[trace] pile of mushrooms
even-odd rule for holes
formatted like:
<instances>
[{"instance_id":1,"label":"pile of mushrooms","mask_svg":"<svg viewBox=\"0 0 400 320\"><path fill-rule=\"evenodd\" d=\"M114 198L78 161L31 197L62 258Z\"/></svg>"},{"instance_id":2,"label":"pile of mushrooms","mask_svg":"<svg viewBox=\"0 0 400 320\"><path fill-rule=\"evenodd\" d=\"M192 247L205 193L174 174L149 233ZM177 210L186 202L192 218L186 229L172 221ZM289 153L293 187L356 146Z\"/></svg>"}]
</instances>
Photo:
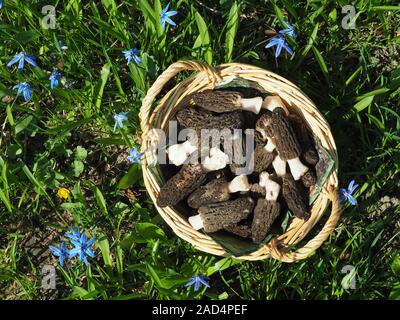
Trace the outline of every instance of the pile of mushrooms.
<instances>
[{"instance_id":1,"label":"pile of mushrooms","mask_svg":"<svg viewBox=\"0 0 400 320\"><path fill-rule=\"evenodd\" d=\"M188 220L194 229L210 233L222 230L243 238L249 238L255 243L261 243L266 237L277 218L289 210L298 218L306 220L310 217L309 197L310 191L316 184L315 166L319 160L311 133L304 121L299 115L289 112L282 100L277 96L268 95L264 100L261 96L247 97L241 92L230 90L207 90L193 95L191 104L180 109L175 115L180 127L194 129L200 139L201 129L243 129L255 129L255 142L252 157L254 168L250 175L236 174L241 165L237 163L230 153L223 151L223 140L218 147L214 147L209 150L207 156L197 163L188 162L194 151L199 151L200 145L188 140L171 146L167 150L170 166L180 167L178 172L167 181L161 188L157 201L159 207L189 206L191 213Z\"/></svg>"}]
</instances>

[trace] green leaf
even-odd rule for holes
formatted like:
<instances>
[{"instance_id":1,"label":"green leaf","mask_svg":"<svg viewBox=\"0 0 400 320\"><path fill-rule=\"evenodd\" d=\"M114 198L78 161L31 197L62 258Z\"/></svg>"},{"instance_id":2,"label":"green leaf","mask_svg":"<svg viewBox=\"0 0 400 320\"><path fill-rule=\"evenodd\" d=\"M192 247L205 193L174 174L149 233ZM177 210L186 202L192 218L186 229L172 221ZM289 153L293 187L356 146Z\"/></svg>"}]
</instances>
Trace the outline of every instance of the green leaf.
<instances>
[{"instance_id":1,"label":"green leaf","mask_svg":"<svg viewBox=\"0 0 400 320\"><path fill-rule=\"evenodd\" d=\"M112 258L110 254L110 249L108 239L104 236L106 235L101 235L98 240L97 243L101 251L103 259L105 265L109 267L112 267Z\"/></svg>"},{"instance_id":2,"label":"green leaf","mask_svg":"<svg viewBox=\"0 0 400 320\"><path fill-rule=\"evenodd\" d=\"M393 288L389 296L389 299L394 300L400 300L400 283L396 283Z\"/></svg>"},{"instance_id":3,"label":"green leaf","mask_svg":"<svg viewBox=\"0 0 400 320\"><path fill-rule=\"evenodd\" d=\"M101 210L105 216L109 217L109 214L107 209L107 205L104 197L102 193L98 187L95 187L95 197L98 204Z\"/></svg>"},{"instance_id":4,"label":"green leaf","mask_svg":"<svg viewBox=\"0 0 400 320\"><path fill-rule=\"evenodd\" d=\"M358 112L362 111L363 110L369 106L372 102L374 98L374 96L369 96L356 103L353 108Z\"/></svg>"},{"instance_id":5,"label":"green leaf","mask_svg":"<svg viewBox=\"0 0 400 320\"><path fill-rule=\"evenodd\" d=\"M199 30L200 34L195 43L193 49L197 49L199 48L203 49L204 53L204 59L208 64L212 64L213 60L209 33L206 22L204 20L198 12L196 12L195 15L197 26Z\"/></svg>"},{"instance_id":6,"label":"green leaf","mask_svg":"<svg viewBox=\"0 0 400 320\"><path fill-rule=\"evenodd\" d=\"M97 84L94 91L94 99L97 110L99 110L101 106L102 98L104 91L105 86L109 77L110 71L110 64L106 63L102 68L100 75L100 79Z\"/></svg>"},{"instance_id":7,"label":"green leaf","mask_svg":"<svg viewBox=\"0 0 400 320\"><path fill-rule=\"evenodd\" d=\"M86 149L80 146L77 146L76 150L75 151L75 159L78 160L83 161L85 160L87 156L87 152Z\"/></svg>"},{"instance_id":8,"label":"green leaf","mask_svg":"<svg viewBox=\"0 0 400 320\"><path fill-rule=\"evenodd\" d=\"M75 178L76 177L78 177L83 173L84 169L84 163L82 161L78 160L74 160L74 161L72 165Z\"/></svg>"},{"instance_id":9,"label":"green leaf","mask_svg":"<svg viewBox=\"0 0 400 320\"><path fill-rule=\"evenodd\" d=\"M314 46L312 46L312 49L319 65L327 81L329 82L329 72L325 62L319 50Z\"/></svg>"},{"instance_id":10,"label":"green leaf","mask_svg":"<svg viewBox=\"0 0 400 320\"><path fill-rule=\"evenodd\" d=\"M242 262L241 260L232 258L231 257L227 257L220 260L211 267L210 266L207 270L207 275L210 276L216 272L218 271L222 271L233 266Z\"/></svg>"},{"instance_id":11,"label":"green leaf","mask_svg":"<svg viewBox=\"0 0 400 320\"><path fill-rule=\"evenodd\" d=\"M23 119L15 125L15 134L17 134L21 132L27 128L31 122L33 118L33 116L29 115L31 116L28 116Z\"/></svg>"},{"instance_id":12,"label":"green leaf","mask_svg":"<svg viewBox=\"0 0 400 320\"><path fill-rule=\"evenodd\" d=\"M394 259L391 265L391 268L394 273L398 276L400 277L400 254L397 254Z\"/></svg>"},{"instance_id":13,"label":"green leaf","mask_svg":"<svg viewBox=\"0 0 400 320\"><path fill-rule=\"evenodd\" d=\"M15 35L15 39L17 42L21 42L22 44L26 44L35 40L39 37L38 33L34 32L36 31L28 30L30 31L26 31L20 32Z\"/></svg>"},{"instance_id":14,"label":"green leaf","mask_svg":"<svg viewBox=\"0 0 400 320\"><path fill-rule=\"evenodd\" d=\"M235 0L235 2L231 8L229 13L228 15L226 36L226 49L225 60L226 62L230 62L232 60L232 56L235 38L237 33L239 22L239 7Z\"/></svg>"},{"instance_id":15,"label":"green leaf","mask_svg":"<svg viewBox=\"0 0 400 320\"><path fill-rule=\"evenodd\" d=\"M121 189L125 189L128 188L141 179L141 175L140 166L133 164L125 175L122 177L117 186L117 188Z\"/></svg>"}]
</instances>

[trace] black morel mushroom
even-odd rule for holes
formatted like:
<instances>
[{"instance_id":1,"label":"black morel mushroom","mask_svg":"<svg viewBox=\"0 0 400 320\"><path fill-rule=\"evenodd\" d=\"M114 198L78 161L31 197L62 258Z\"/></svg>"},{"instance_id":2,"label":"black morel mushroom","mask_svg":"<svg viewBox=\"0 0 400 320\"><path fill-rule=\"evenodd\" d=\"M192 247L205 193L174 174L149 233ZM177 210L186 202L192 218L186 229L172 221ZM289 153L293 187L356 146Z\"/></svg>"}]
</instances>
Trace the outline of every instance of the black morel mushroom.
<instances>
[{"instance_id":1,"label":"black morel mushroom","mask_svg":"<svg viewBox=\"0 0 400 320\"><path fill-rule=\"evenodd\" d=\"M254 201L249 196L244 198L239 198L235 200L201 206L198 210L199 215L189 217L189 222L196 231L204 227L204 232L215 232L222 229L227 226L234 224L246 218L253 211L254 205Z\"/></svg>"},{"instance_id":2,"label":"black morel mushroom","mask_svg":"<svg viewBox=\"0 0 400 320\"><path fill-rule=\"evenodd\" d=\"M314 170L309 169L301 178L301 180L304 186L308 188L313 186L316 184L317 180L316 174L315 174Z\"/></svg>"},{"instance_id":3,"label":"black morel mushroom","mask_svg":"<svg viewBox=\"0 0 400 320\"><path fill-rule=\"evenodd\" d=\"M291 125L289 121L285 115L285 111L281 108L275 108L271 114L265 113L261 116L257 122L256 129L268 137L276 147L279 157L284 161L288 162L291 172L295 180L299 180L304 173L307 172L308 168L302 164L299 158L301 151L301 147L298 141Z\"/></svg>"},{"instance_id":4,"label":"black morel mushroom","mask_svg":"<svg viewBox=\"0 0 400 320\"><path fill-rule=\"evenodd\" d=\"M235 225L231 225L224 227L224 230L239 236L243 238L247 238L251 236L251 227L247 225L243 225L233 224Z\"/></svg>"},{"instance_id":5,"label":"black morel mushroom","mask_svg":"<svg viewBox=\"0 0 400 320\"><path fill-rule=\"evenodd\" d=\"M257 183L254 184L252 184L250 189L250 193L253 194L258 197L264 197L265 199L266 193L266 188Z\"/></svg>"},{"instance_id":6,"label":"black morel mushroom","mask_svg":"<svg viewBox=\"0 0 400 320\"><path fill-rule=\"evenodd\" d=\"M275 158L275 154L267 151L264 145L257 144L254 150L253 156L254 162L254 171L258 173L259 173L267 169Z\"/></svg>"},{"instance_id":7,"label":"black morel mushroom","mask_svg":"<svg viewBox=\"0 0 400 320\"><path fill-rule=\"evenodd\" d=\"M312 138L308 129L303 120L298 115L294 114L290 114L289 117L290 120L299 142L301 144L303 152L302 157L308 165L315 165L319 160L318 152L316 150L312 142Z\"/></svg>"},{"instance_id":8,"label":"black morel mushroom","mask_svg":"<svg viewBox=\"0 0 400 320\"><path fill-rule=\"evenodd\" d=\"M260 180L259 185L265 188L266 194L265 198L258 199L256 207L254 211L254 215L252 225L252 238L254 243L260 243L264 239L270 228L272 224L280 213L280 204L276 201L279 195L280 189L280 185L276 182L270 179L270 175L266 172L262 172L260 175Z\"/></svg>"},{"instance_id":9,"label":"black morel mushroom","mask_svg":"<svg viewBox=\"0 0 400 320\"><path fill-rule=\"evenodd\" d=\"M230 199L230 193L233 193L241 191L249 191L250 187L248 180L246 175L236 176L230 183L225 178L217 179L211 181L205 185L198 188L189 196L187 201L189 206L196 209L204 205L214 203L226 201Z\"/></svg>"},{"instance_id":10,"label":"black morel mushroom","mask_svg":"<svg viewBox=\"0 0 400 320\"><path fill-rule=\"evenodd\" d=\"M208 172L215 171L225 168L229 161L229 157L218 148L211 148L209 154L201 164L184 164L179 172L167 181L163 187L161 188L159 196L157 200L157 205L161 207L177 205L176 204L181 200L191 193L205 181L206 175Z\"/></svg>"},{"instance_id":11,"label":"black morel mushroom","mask_svg":"<svg viewBox=\"0 0 400 320\"><path fill-rule=\"evenodd\" d=\"M229 112L237 110L241 110L250 111L254 113L258 114L261 108L263 101L262 97L249 98L247 99L242 97L240 93L234 91L218 90L205 90L205 91L197 93L193 95L193 100L195 104L207 110L219 113Z\"/></svg>"},{"instance_id":12,"label":"black morel mushroom","mask_svg":"<svg viewBox=\"0 0 400 320\"><path fill-rule=\"evenodd\" d=\"M201 164L185 164L178 173L171 178L161 187L159 195L157 200L157 204L159 207L174 206L180 201L192 192L198 187L204 183L206 176L207 171L204 170Z\"/></svg>"},{"instance_id":13,"label":"black morel mushroom","mask_svg":"<svg viewBox=\"0 0 400 320\"><path fill-rule=\"evenodd\" d=\"M254 210L254 216L252 225L251 229L252 239L254 243L259 243L263 241L269 231L271 226L280 213L280 206L279 202L275 201L269 201L265 199L261 198L257 200L257 204Z\"/></svg>"},{"instance_id":14,"label":"black morel mushroom","mask_svg":"<svg viewBox=\"0 0 400 320\"><path fill-rule=\"evenodd\" d=\"M289 173L283 177L282 194L286 202L288 207L293 213L296 217L307 220L309 218L310 212L309 214L308 196L306 191L302 185L293 179L292 175Z\"/></svg>"},{"instance_id":15,"label":"black morel mushroom","mask_svg":"<svg viewBox=\"0 0 400 320\"><path fill-rule=\"evenodd\" d=\"M194 107L187 107L178 111L176 116L179 123L182 127L186 128L190 128L195 130L199 138L201 137L201 130L204 129L212 130L215 129L221 131L226 128L231 129L237 129L242 128L243 124L243 117L241 111L237 111L226 113L216 115L212 112L206 110L193 108Z\"/></svg>"}]
</instances>

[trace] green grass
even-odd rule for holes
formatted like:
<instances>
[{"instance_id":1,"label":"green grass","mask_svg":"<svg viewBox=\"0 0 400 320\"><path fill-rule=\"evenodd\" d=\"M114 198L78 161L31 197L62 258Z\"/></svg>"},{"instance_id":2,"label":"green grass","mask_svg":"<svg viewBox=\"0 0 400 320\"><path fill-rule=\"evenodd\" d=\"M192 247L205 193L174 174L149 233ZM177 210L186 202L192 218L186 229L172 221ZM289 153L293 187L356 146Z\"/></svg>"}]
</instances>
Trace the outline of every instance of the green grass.
<instances>
[{"instance_id":1,"label":"green grass","mask_svg":"<svg viewBox=\"0 0 400 320\"><path fill-rule=\"evenodd\" d=\"M279 1L231 0L173 1L171 7L180 13L172 19L179 25L164 32L160 27L158 13L167 3L156 0L120 1L55 1L57 25L55 30L41 28L41 8L50 1L5 0L6 5L0 13L0 299L40 299L51 295L41 287L43 264L55 264L58 274L56 298L107 299L180 299L193 298L226 299L381 299L400 298L399 205L379 211L379 199L385 196L399 198L400 146L400 89L400 11L396 1L356 0L356 30L346 30L341 27L341 7L350 2L321 0L307 1L283 0ZM172 63L181 59L199 59L215 65L231 61L253 64L277 73L297 84L318 106L329 122L336 142L340 159L340 184L345 187L353 177L360 185L357 195L358 205L354 207L345 206L339 225L325 244L308 259L292 264L284 264L270 259L260 262L243 262L203 254L176 236L158 215L146 193L139 168L128 164L126 158L128 146L139 145L140 128L138 114L142 99L158 75ZM62 269L46 247L51 244L58 245L69 225L83 226L89 235L100 237L95 248L96 256L87 268L81 262L70 262ZM282 29L278 19L285 16L297 29L298 37L290 43L295 52L291 58L283 54L276 61L271 50L264 49L267 29ZM22 74L5 66L14 55L23 50L38 57L39 68L27 66ZM211 288L196 292L182 285L194 274L209 275ZM18 81L29 80L34 92L32 102L26 103L11 90ZM143 64L127 66L121 50L134 47L142 49ZM344 274L341 270L346 264L356 267L356 288L345 290L341 284ZM56 67L68 81L68 88L49 89L48 75ZM129 110L128 120L123 130L113 133L113 114ZM64 203L55 196L60 185L72 190L70 199ZM69 47L64 55L56 45L60 39Z\"/></svg>"}]
</instances>

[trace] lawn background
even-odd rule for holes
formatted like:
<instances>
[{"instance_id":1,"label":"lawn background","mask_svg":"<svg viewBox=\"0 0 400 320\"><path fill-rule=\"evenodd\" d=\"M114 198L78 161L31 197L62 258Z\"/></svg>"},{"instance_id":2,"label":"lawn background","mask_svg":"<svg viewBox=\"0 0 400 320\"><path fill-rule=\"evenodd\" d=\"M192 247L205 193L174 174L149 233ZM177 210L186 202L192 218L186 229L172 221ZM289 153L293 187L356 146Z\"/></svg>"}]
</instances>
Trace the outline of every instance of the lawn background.
<instances>
[{"instance_id":1,"label":"lawn background","mask_svg":"<svg viewBox=\"0 0 400 320\"><path fill-rule=\"evenodd\" d=\"M355 1L356 29L343 29L341 20L347 17L341 10L349 1L316 0L312 1L188 0L172 1L170 9L179 11L173 18L178 26L162 31L158 14L167 3L156 0L120 1L35 1L5 0L5 5L0 14L0 299L50 299L54 298L109 299L179 299L196 298L219 299L373 299L400 298L399 214L400 128L399 100L400 68L400 12L397 1ZM307 260L287 265L270 259L260 262L245 262L203 254L173 234L157 213L145 191L139 166L126 161L129 146L138 145L140 135L138 114L142 99L157 76L172 63L182 59L199 59L214 65L232 61L252 64L273 71L295 83L315 102L330 124L337 146L340 159L339 184L344 188L353 178L361 185L356 194L359 205L352 207L346 204L339 225L325 244ZM48 249L48 245L58 245L68 227L80 225L91 236L100 237L95 246L96 258L90 260L89 268L79 261L68 261L62 269ZM278 17L284 17L297 29L297 39L289 42L295 53L292 58L284 53L276 60L273 50L263 48L273 31L284 27ZM37 57L38 67L26 66L22 74L5 65L21 50ZM42 289L42 267L49 264L57 266L57 290ZM26 104L11 88L19 82L29 80L34 92L32 101ZM42 8L52 4L56 10L56 29L42 29ZM183 285L196 274L209 276L211 288L196 291ZM132 48L141 49L142 65L127 64L121 51ZM63 85L50 92L48 76L56 68L65 78ZM113 132L113 115L126 110L130 113L123 129ZM354 267L355 289L345 289L342 284L346 266ZM59 186L71 190L71 197L65 202L56 197ZM181 75L167 86L166 91L189 73ZM58 45L60 39L68 48L64 53Z\"/></svg>"}]
</instances>

